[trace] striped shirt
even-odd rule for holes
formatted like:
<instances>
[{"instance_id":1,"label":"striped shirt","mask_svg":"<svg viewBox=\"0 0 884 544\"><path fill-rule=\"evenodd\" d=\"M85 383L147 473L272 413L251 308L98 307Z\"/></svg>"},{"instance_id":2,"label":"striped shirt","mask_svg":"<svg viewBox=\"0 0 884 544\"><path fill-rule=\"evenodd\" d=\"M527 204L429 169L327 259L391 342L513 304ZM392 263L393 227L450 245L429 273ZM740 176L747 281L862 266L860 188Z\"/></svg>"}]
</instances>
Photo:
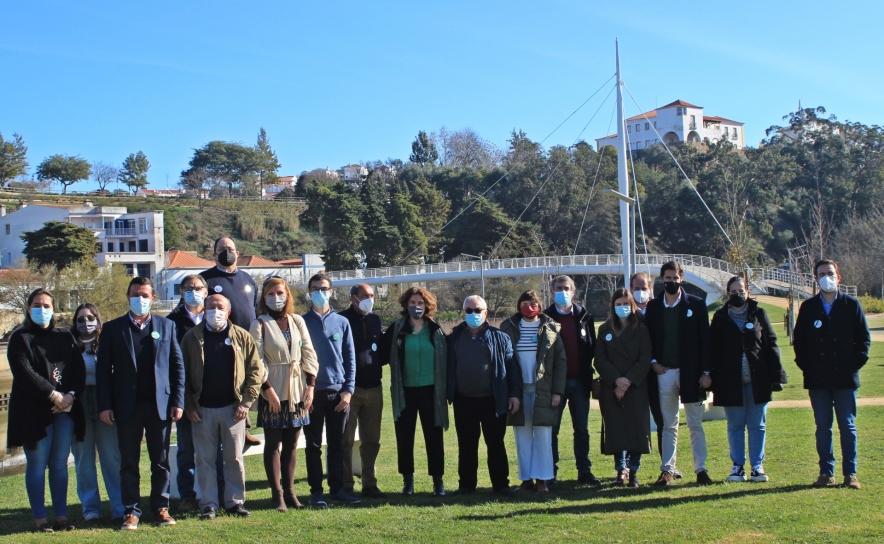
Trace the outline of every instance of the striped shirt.
<instances>
[{"instance_id":1,"label":"striped shirt","mask_svg":"<svg viewBox=\"0 0 884 544\"><path fill-rule=\"evenodd\" d=\"M536 382L536 358L538 343L538 330L541 323L540 319L533 322L527 322L521 318L519 325L520 337L515 349L518 354L518 359L520 363L523 383L532 384Z\"/></svg>"}]
</instances>

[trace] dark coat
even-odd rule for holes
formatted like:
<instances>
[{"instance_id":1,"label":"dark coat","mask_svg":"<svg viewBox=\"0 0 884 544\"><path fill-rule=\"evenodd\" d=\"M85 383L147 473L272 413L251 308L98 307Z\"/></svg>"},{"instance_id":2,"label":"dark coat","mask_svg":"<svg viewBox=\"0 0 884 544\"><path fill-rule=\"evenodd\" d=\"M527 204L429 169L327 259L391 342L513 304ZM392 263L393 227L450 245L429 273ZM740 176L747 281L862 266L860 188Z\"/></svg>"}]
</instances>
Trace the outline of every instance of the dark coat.
<instances>
[{"instance_id":1,"label":"dark coat","mask_svg":"<svg viewBox=\"0 0 884 544\"><path fill-rule=\"evenodd\" d=\"M104 324L99 340L101 347L98 351L96 366L96 380L99 412L113 410L116 422L124 423L129 419L135 408L138 379L135 355L132 339L129 313ZM158 338L154 338L156 398L156 407L159 418L164 421L169 419L170 407L184 408L184 367L181 349L177 341L175 323L163 317L153 314L148 325L152 333L157 333Z\"/></svg>"},{"instance_id":2,"label":"dark coat","mask_svg":"<svg viewBox=\"0 0 884 544\"><path fill-rule=\"evenodd\" d=\"M479 340L489 349L492 367L492 389L495 402L495 412L499 417L508 411L508 400L513 397L521 400L522 394L521 372L514 356L513 348L509 336L498 329L486 324L479 334ZM448 379L447 396L450 404L454 401L456 390L456 347L458 342L463 334L470 334L464 321L454 328L447 338L448 358Z\"/></svg>"},{"instance_id":3,"label":"dark coat","mask_svg":"<svg viewBox=\"0 0 884 544\"><path fill-rule=\"evenodd\" d=\"M54 390L62 393L75 392L75 400L69 414L74 421L74 432L78 441L82 441L85 433L85 418L80 397L84 394L86 374L82 351L68 330L50 326L47 330L32 324L16 330L11 336L7 348L7 355L13 379L9 403L7 439L7 448L13 448L35 443L46 437L46 428L52 424L55 416L52 412L53 403L48 399ZM63 362L64 366L58 387L52 384L50 367Z\"/></svg>"},{"instance_id":4,"label":"dark coat","mask_svg":"<svg viewBox=\"0 0 884 544\"><path fill-rule=\"evenodd\" d=\"M576 320L579 337L581 380L587 397L591 393L592 381L594 373L593 362L596 346L596 333L593 316L583 307L572 303L573 309L570 317ZM559 324L563 318L569 317L559 313L554 304L545 309L543 313Z\"/></svg>"},{"instance_id":5,"label":"dark coat","mask_svg":"<svg viewBox=\"0 0 884 544\"><path fill-rule=\"evenodd\" d=\"M711 370L710 349L710 340L708 310L704 299L691 295L681 288L681 299L678 304L680 324L679 328L680 380L680 398L683 403L695 403L705 400L706 393L700 389L699 379L703 372ZM652 345L652 360L662 360L664 332L664 296L649 301L644 319L650 334Z\"/></svg>"},{"instance_id":6,"label":"dark coat","mask_svg":"<svg viewBox=\"0 0 884 544\"><path fill-rule=\"evenodd\" d=\"M171 311L166 317L174 323L176 327L176 339L180 346L184 336L195 326L195 325L188 315L185 304L182 302Z\"/></svg>"},{"instance_id":7,"label":"dark coat","mask_svg":"<svg viewBox=\"0 0 884 544\"><path fill-rule=\"evenodd\" d=\"M533 421L533 426L554 426L557 420L558 408L552 406L552 395L564 396L566 384L567 362L563 343L560 337L560 325L544 314L540 314L541 323L537 332L538 338L534 378L536 387ZM500 329L509 336L513 346L517 346L520 338L519 324L522 318L521 314L517 314L502 322ZM524 398L517 413L507 415L507 425L525 426ZM522 367L518 361L519 353L515 351L514 355L520 372ZM521 376L522 383L526 383L525 376Z\"/></svg>"},{"instance_id":8,"label":"dark coat","mask_svg":"<svg viewBox=\"0 0 884 544\"><path fill-rule=\"evenodd\" d=\"M627 325L619 336L615 334L610 319L600 326L598 334L599 343L596 350L595 365L601 379L601 395L599 403L604 423L604 452L611 453L626 451L642 453L650 453L650 429L648 385L647 379L651 362L651 341L647 327L640 320L637 328ZM628 379L632 384L620 402L615 397L616 380L622 377Z\"/></svg>"},{"instance_id":9,"label":"dark coat","mask_svg":"<svg viewBox=\"0 0 884 544\"><path fill-rule=\"evenodd\" d=\"M860 385L858 371L868 361L871 338L863 308L856 298L839 292L828 315L826 315L820 296L814 296L801 304L794 331L795 362L804 373L804 388L809 389L857 389Z\"/></svg>"},{"instance_id":10,"label":"dark coat","mask_svg":"<svg viewBox=\"0 0 884 544\"><path fill-rule=\"evenodd\" d=\"M772 401L772 385L780 383L782 370L780 351L778 347L776 334L764 309L760 308L756 301L748 300L747 322L741 330L728 314L729 304L715 312L712 321L710 331L713 352L711 374L715 406L743 406L742 379L742 357L745 352L748 361L752 382L753 402L757 405Z\"/></svg>"}]
</instances>

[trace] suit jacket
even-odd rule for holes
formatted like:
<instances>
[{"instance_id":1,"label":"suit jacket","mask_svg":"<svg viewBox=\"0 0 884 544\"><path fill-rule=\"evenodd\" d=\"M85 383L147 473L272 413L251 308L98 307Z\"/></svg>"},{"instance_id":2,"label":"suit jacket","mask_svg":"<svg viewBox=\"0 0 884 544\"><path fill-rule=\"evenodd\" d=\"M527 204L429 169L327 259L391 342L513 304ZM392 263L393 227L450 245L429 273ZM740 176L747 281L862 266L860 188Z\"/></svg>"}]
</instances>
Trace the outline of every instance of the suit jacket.
<instances>
[{"instance_id":1,"label":"suit jacket","mask_svg":"<svg viewBox=\"0 0 884 544\"><path fill-rule=\"evenodd\" d=\"M138 378L138 372L132 339L129 313L104 324L102 328L96 366L97 401L99 411L113 410L116 421L125 422L130 418L135 408ZM153 314L148 325L154 339L156 398L157 414L161 420L168 420L171 407L184 408L184 367L182 353L176 338L176 328L174 323L166 318Z\"/></svg>"},{"instance_id":2,"label":"suit jacket","mask_svg":"<svg viewBox=\"0 0 884 544\"><path fill-rule=\"evenodd\" d=\"M678 304L679 332L680 376L680 396L683 403L693 403L705 400L706 392L700 390L699 379L702 373L711 370L710 347L710 326L707 306L703 299L689 294L681 288L681 299ZM652 345L652 359L658 361L662 360L664 333L664 295L649 302L643 319L650 333Z\"/></svg>"}]
</instances>

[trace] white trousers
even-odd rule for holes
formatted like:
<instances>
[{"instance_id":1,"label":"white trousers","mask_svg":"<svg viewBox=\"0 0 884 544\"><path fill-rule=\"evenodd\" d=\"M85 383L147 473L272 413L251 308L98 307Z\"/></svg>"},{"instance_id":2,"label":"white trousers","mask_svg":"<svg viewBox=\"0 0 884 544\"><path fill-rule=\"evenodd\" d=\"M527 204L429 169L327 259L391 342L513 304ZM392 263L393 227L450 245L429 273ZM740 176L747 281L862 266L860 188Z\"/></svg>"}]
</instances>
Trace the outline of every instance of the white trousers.
<instances>
[{"instance_id":1,"label":"white trousers","mask_svg":"<svg viewBox=\"0 0 884 544\"><path fill-rule=\"evenodd\" d=\"M533 420L536 389L535 384L523 384L523 395L522 399L525 422L525 426L514 426L514 430L518 462L519 479L523 481L534 479L549 480L555 477L552 449L552 426L533 426Z\"/></svg>"},{"instance_id":2,"label":"white trousers","mask_svg":"<svg viewBox=\"0 0 884 544\"><path fill-rule=\"evenodd\" d=\"M660 404L663 419L661 471L670 471L676 467L676 455L679 423L680 385L680 369L669 369L663 374L657 376L658 381ZM702 423L702 419L705 408L702 402L684 405L690 437L695 474L706 470L707 447L705 435Z\"/></svg>"}]
</instances>

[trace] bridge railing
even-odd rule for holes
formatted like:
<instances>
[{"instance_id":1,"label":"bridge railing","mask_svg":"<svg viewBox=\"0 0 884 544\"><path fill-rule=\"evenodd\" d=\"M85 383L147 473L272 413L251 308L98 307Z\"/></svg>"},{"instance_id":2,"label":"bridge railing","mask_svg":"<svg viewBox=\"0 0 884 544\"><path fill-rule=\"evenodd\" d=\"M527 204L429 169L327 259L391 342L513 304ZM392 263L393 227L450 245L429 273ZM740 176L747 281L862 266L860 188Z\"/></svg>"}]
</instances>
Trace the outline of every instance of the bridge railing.
<instances>
[{"instance_id":1,"label":"bridge railing","mask_svg":"<svg viewBox=\"0 0 884 544\"><path fill-rule=\"evenodd\" d=\"M808 273L794 273L789 270L780 268L765 268L763 269L750 269L750 276L753 282L761 283L762 284L766 283L780 290L786 290L790 285L797 291L808 296L812 296L816 291L815 286L816 282L812 274ZM839 285L840 292L853 296L857 296L857 287L854 285Z\"/></svg>"}]
</instances>

